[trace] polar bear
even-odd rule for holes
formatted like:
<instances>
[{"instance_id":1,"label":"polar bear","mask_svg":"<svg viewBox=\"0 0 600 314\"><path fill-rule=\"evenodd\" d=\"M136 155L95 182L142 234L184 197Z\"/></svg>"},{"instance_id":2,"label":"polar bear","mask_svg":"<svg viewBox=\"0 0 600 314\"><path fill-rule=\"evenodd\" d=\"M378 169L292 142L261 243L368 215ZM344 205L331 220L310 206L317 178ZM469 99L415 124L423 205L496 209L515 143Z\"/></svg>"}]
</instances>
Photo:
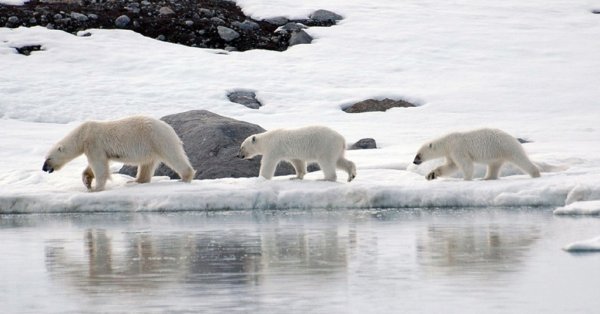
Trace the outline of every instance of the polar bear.
<instances>
[{"instance_id":1,"label":"polar bear","mask_svg":"<svg viewBox=\"0 0 600 314\"><path fill-rule=\"evenodd\" d=\"M417 165L432 159L446 157L446 163L430 172L426 177L429 181L441 176L448 175L459 169L464 173L464 180L471 180L473 176L473 163L487 163L487 170L484 180L497 180L501 166L506 162L512 163L534 178L540 176L540 171L530 160L517 139L501 130L485 128L462 133L458 132L448 134L423 145L419 150L414 159L413 163Z\"/></svg>"},{"instance_id":2,"label":"polar bear","mask_svg":"<svg viewBox=\"0 0 600 314\"><path fill-rule=\"evenodd\" d=\"M51 148L47 155L42 170L51 173L80 155L85 154L88 160L88 165L82 173L82 181L89 191L100 191L104 189L106 181L110 177L109 168L109 161L117 161L127 164L138 165L138 173L135 181L139 183L146 183L150 181L158 164L162 161L178 173L184 182L189 182L193 179L195 172L191 165L185 152L181 141L171 126L160 120L142 116L134 116L112 121L86 121L72 131ZM92 182L95 177L97 186L92 190Z\"/></svg>"},{"instance_id":3,"label":"polar bear","mask_svg":"<svg viewBox=\"0 0 600 314\"><path fill-rule=\"evenodd\" d=\"M239 154L240 158L249 159L257 155L263 155L260 170L260 176L270 180L273 176L277 165L281 160L289 161L293 166L296 172L296 179L302 179L306 173L306 162L318 162L325 175L325 181L337 181L336 168L342 169L348 173L348 183L356 177L356 168L354 163L344 158L346 146L343 136L331 129L323 126L310 126L296 129L277 129L253 135L245 139L241 145Z\"/></svg>"}]
</instances>

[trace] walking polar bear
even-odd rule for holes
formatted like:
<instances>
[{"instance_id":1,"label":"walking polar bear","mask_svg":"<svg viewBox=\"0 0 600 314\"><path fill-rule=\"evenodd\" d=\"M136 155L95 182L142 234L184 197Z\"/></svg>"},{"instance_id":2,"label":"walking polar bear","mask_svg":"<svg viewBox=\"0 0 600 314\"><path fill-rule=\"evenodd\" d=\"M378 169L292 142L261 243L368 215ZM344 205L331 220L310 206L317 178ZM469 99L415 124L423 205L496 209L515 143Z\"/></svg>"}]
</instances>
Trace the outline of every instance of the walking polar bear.
<instances>
[{"instance_id":1,"label":"walking polar bear","mask_svg":"<svg viewBox=\"0 0 600 314\"><path fill-rule=\"evenodd\" d=\"M273 176L277 165L281 160L289 161L293 166L296 172L296 179L302 179L306 173L307 162L317 162L323 171L327 181L337 181L336 168L346 171L348 175L348 183L356 177L356 167L354 163L344 158L346 146L343 136L329 128L321 126L311 126L296 129L277 129L253 135L245 139L241 145L239 154L240 158L249 159L257 155L263 155L260 168L260 176L270 180Z\"/></svg>"},{"instance_id":2,"label":"walking polar bear","mask_svg":"<svg viewBox=\"0 0 600 314\"><path fill-rule=\"evenodd\" d=\"M110 175L108 162L112 160L132 165L138 165L138 172L135 182L144 183L150 182L156 168L161 161L177 172L184 182L189 182L193 179L195 172L191 165L185 152L181 141L171 126L160 120L142 116L134 116L112 121L87 121L76 128L56 144L47 154L42 170L49 173L61 169L64 165L80 155L85 154L88 160L88 165L82 173L82 181L88 190L92 191L92 180L96 179L95 191L102 191Z\"/></svg>"},{"instance_id":3,"label":"walking polar bear","mask_svg":"<svg viewBox=\"0 0 600 314\"><path fill-rule=\"evenodd\" d=\"M413 163L417 165L432 159L446 157L446 163L430 172L426 177L429 181L441 176L449 175L459 169L464 173L464 180L471 180L473 176L473 163L487 163L487 170L484 180L497 180L502 165L506 162L510 162L534 178L540 176L540 171L530 160L517 139L501 130L484 128L462 133L456 132L443 136L423 145L419 150L414 159Z\"/></svg>"}]
</instances>

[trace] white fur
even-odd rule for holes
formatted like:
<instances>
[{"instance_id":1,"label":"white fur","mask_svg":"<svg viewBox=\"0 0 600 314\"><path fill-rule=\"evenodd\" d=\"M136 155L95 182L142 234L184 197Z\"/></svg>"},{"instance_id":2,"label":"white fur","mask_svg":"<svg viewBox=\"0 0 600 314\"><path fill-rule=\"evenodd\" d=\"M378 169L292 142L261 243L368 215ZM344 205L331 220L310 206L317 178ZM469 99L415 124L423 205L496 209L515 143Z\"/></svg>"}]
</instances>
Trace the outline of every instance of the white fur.
<instances>
[{"instance_id":1,"label":"white fur","mask_svg":"<svg viewBox=\"0 0 600 314\"><path fill-rule=\"evenodd\" d=\"M345 141L342 135L329 128L321 126L311 126L295 129L277 129L250 136L241 144L240 157L248 159L258 155L262 155L260 176L270 180L273 176L277 165L281 160L290 161L296 171L296 179L302 179L306 173L306 163L311 162L318 162L325 175L325 180L332 181L337 181L336 168L342 169L348 173L348 183L356 176L356 168L354 163L344 158L345 150Z\"/></svg>"},{"instance_id":2,"label":"white fur","mask_svg":"<svg viewBox=\"0 0 600 314\"><path fill-rule=\"evenodd\" d=\"M44 169L59 170L62 166L78 156L85 154L88 160L88 165L82 174L83 183L90 191L93 179L96 178L96 185L94 190L99 191L104 189L106 181L110 176L109 169L109 161L113 160L127 164L138 165L138 171L136 182L141 183L149 182L157 166L162 161L179 174L183 181L190 182L193 178L195 172L189 162L181 141L171 126L164 122L156 119L140 116L134 116L112 121L87 121L76 128L54 146L47 155Z\"/></svg>"},{"instance_id":3,"label":"white fur","mask_svg":"<svg viewBox=\"0 0 600 314\"><path fill-rule=\"evenodd\" d=\"M516 138L500 130L484 128L462 133L458 132L448 134L425 144L420 148L415 158L415 164L442 157L446 157L446 163L430 172L426 177L429 181L439 176L448 175L459 169L463 172L465 180L471 180L473 176L473 163L480 163L487 164L487 171L484 179L489 180L497 179L500 169L505 162L510 162L533 177L540 177L540 171L528 158L522 146Z\"/></svg>"}]
</instances>

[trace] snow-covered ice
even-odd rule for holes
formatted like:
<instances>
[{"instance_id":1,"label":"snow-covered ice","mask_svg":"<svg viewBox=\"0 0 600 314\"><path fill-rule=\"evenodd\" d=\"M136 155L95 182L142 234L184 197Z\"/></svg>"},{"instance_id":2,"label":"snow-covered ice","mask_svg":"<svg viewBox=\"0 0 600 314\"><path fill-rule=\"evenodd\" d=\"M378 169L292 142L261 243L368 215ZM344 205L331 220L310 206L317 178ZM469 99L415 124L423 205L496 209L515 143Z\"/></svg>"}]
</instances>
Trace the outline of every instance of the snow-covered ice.
<instances>
[{"instance_id":1,"label":"snow-covered ice","mask_svg":"<svg viewBox=\"0 0 600 314\"><path fill-rule=\"evenodd\" d=\"M562 215L600 215L600 201L582 201L580 202L575 202L555 209L553 214Z\"/></svg>"},{"instance_id":2,"label":"snow-covered ice","mask_svg":"<svg viewBox=\"0 0 600 314\"><path fill-rule=\"evenodd\" d=\"M127 30L90 30L91 37L81 37L40 27L11 29L0 28L0 206L2 212L283 208L434 207L455 206L560 206L581 201L600 200L600 42L594 39L600 32L600 16L591 13L593 3L578 0L477 2L473 1L341 1L237 0L245 12L257 18L276 16L305 17L316 9L328 9L345 16L338 26L307 29L315 39L311 45L297 45L284 52L255 50L240 53L191 48L153 40ZM363 137L375 138L380 150L348 151L348 158L358 165L358 178L350 183L316 182L323 174L311 173L302 183L283 177L269 182L257 178L206 180L185 184L156 177L149 185L126 184L130 178L115 173L105 192L87 193L79 179L86 160L79 158L60 171L49 175L41 171L44 155L50 147L77 124L87 119L113 119L137 113L158 117L193 109L203 109L270 128L324 124L342 133L350 144ZM411 162L417 149L424 141L452 131L493 126L531 141L524 148L544 172L538 180L507 167L501 180L464 182L457 177L427 182L423 176L436 165L432 162L416 167ZM343 105L363 99L385 97L416 100L422 107L350 115L340 110ZM254 90L264 106L257 111L229 102L226 93L234 89ZM43 50L27 56L16 54L15 46L42 44Z\"/></svg>"},{"instance_id":3,"label":"snow-covered ice","mask_svg":"<svg viewBox=\"0 0 600 314\"><path fill-rule=\"evenodd\" d=\"M600 252L600 236L598 237L586 240L575 242L568 245L563 249L569 252Z\"/></svg>"}]
</instances>

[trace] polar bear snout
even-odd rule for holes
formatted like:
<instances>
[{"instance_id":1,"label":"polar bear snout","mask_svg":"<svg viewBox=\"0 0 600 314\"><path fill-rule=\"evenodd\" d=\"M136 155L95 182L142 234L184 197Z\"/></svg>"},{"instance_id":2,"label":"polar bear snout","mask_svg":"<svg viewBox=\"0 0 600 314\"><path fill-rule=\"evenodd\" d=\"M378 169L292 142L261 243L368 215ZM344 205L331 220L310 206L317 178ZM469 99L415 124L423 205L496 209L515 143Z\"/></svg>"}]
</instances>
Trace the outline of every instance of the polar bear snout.
<instances>
[{"instance_id":1,"label":"polar bear snout","mask_svg":"<svg viewBox=\"0 0 600 314\"><path fill-rule=\"evenodd\" d=\"M417 154L414 159L413 162L414 164L418 165L422 163L421 155L419 154Z\"/></svg>"},{"instance_id":2,"label":"polar bear snout","mask_svg":"<svg viewBox=\"0 0 600 314\"><path fill-rule=\"evenodd\" d=\"M47 159L44 163L42 169L42 170L46 172L51 173L54 171L54 167L49 163L50 159Z\"/></svg>"}]
</instances>

